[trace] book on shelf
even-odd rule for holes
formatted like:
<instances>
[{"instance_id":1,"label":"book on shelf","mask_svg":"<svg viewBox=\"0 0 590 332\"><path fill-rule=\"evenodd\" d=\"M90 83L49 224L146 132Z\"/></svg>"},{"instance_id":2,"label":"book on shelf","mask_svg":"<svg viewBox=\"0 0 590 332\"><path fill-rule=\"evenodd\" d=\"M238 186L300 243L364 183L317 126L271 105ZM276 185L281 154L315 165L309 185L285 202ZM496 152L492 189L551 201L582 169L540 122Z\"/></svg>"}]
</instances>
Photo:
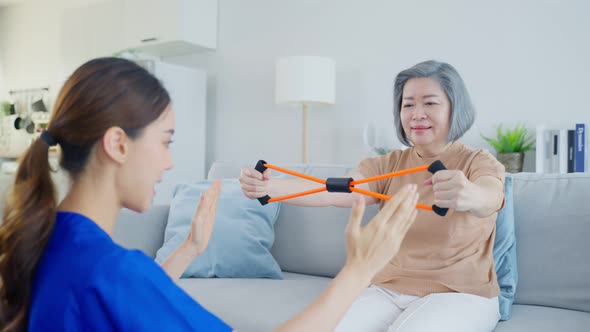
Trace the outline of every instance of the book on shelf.
<instances>
[{"instance_id":1,"label":"book on shelf","mask_svg":"<svg viewBox=\"0 0 590 332\"><path fill-rule=\"evenodd\" d=\"M550 160L550 150L551 145L550 141L549 132L545 126L537 126L536 131L536 173L542 173L549 172Z\"/></svg>"},{"instance_id":2,"label":"book on shelf","mask_svg":"<svg viewBox=\"0 0 590 332\"><path fill-rule=\"evenodd\" d=\"M568 173L568 166L567 168L568 160L568 148L567 141L568 129L560 129L558 131L559 139L558 143L559 145L558 149L559 167L559 173L565 174Z\"/></svg>"},{"instance_id":3,"label":"book on shelf","mask_svg":"<svg viewBox=\"0 0 590 332\"><path fill-rule=\"evenodd\" d=\"M571 173L575 172L575 157L574 159L575 153L575 131L576 130L571 129L567 130L567 173Z\"/></svg>"},{"instance_id":4,"label":"book on shelf","mask_svg":"<svg viewBox=\"0 0 590 332\"><path fill-rule=\"evenodd\" d=\"M586 126L584 123L577 123L574 128L562 128L558 129L554 128L549 128L543 125L537 126L536 131L536 173L559 173L588 172L588 156Z\"/></svg>"},{"instance_id":5,"label":"book on shelf","mask_svg":"<svg viewBox=\"0 0 590 332\"><path fill-rule=\"evenodd\" d=\"M576 133L575 144L575 150L574 159L575 167L574 172L583 172L587 171L587 158L586 133L586 125L582 123L577 123L575 129Z\"/></svg>"}]
</instances>

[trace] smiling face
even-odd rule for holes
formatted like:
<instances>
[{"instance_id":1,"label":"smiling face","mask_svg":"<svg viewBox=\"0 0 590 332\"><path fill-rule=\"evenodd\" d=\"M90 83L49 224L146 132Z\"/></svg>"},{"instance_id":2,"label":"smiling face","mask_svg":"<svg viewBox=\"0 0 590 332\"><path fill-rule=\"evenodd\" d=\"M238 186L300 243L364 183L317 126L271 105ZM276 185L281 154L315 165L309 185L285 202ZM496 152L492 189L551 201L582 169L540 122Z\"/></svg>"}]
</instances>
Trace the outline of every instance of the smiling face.
<instances>
[{"instance_id":1,"label":"smiling face","mask_svg":"<svg viewBox=\"0 0 590 332\"><path fill-rule=\"evenodd\" d=\"M431 78L415 78L407 81L403 89L401 104L400 117L403 129L407 137L414 146L420 151L427 153L436 153L442 149L447 143L450 126L451 105L448 97L437 81Z\"/></svg>"},{"instance_id":2,"label":"smiling face","mask_svg":"<svg viewBox=\"0 0 590 332\"><path fill-rule=\"evenodd\" d=\"M150 206L155 194L155 185L162 180L164 171L171 169L173 166L172 154L169 148L174 131L175 121L175 116L174 111L169 105L159 118L144 128L142 134L136 139L130 141L129 148L129 154L122 171L118 179L118 186L121 193L122 206L138 212L144 211Z\"/></svg>"}]
</instances>

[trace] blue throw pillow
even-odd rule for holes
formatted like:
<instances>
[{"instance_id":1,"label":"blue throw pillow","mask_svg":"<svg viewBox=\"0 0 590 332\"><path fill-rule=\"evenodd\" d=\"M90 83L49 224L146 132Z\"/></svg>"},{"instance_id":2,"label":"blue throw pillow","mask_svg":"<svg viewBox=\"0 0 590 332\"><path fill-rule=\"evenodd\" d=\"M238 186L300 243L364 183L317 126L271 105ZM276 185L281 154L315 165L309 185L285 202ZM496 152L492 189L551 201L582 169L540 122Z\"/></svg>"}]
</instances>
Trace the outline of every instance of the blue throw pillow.
<instances>
[{"instance_id":1,"label":"blue throw pillow","mask_svg":"<svg viewBox=\"0 0 590 332\"><path fill-rule=\"evenodd\" d=\"M279 213L280 203L274 203L263 206L256 200L248 199L242 192L237 179L222 180L222 188L218 202L215 225L207 248L202 255L193 261L181 276L188 277L253 278L266 278L279 279L283 278L280 267L270 252L274 239L274 224ZM168 257L181 243L187 236L190 229L191 221L200 200L200 195L205 192L214 181L206 180L193 184L181 184L176 187L170 206L168 221L165 232L164 244L157 252L156 261L160 263Z\"/></svg>"},{"instance_id":2,"label":"blue throw pillow","mask_svg":"<svg viewBox=\"0 0 590 332\"><path fill-rule=\"evenodd\" d=\"M499 297L500 310L501 320L508 320L511 316L511 307L514 300L518 279L516 248L516 243L513 198L513 180L511 176L506 176L505 181L505 200L504 207L498 214L496 222L496 234L493 253L495 267L497 278L501 293Z\"/></svg>"}]
</instances>

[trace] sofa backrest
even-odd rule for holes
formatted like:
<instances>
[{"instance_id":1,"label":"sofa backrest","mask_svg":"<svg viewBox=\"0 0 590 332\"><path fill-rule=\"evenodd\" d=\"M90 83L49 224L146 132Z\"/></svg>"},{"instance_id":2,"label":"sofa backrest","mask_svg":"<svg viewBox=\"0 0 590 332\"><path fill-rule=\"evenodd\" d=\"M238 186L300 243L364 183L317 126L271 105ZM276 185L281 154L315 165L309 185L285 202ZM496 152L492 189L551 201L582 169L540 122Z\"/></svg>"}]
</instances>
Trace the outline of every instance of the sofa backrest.
<instances>
[{"instance_id":1,"label":"sofa backrest","mask_svg":"<svg viewBox=\"0 0 590 332\"><path fill-rule=\"evenodd\" d=\"M140 214L127 209L121 210L114 227L113 234L113 240L117 243L127 248L134 249L139 249L151 257L155 258L157 250L163 246L164 234L168 218L169 209L169 205L157 205L150 208L147 212Z\"/></svg>"},{"instance_id":2,"label":"sofa backrest","mask_svg":"<svg viewBox=\"0 0 590 332\"><path fill-rule=\"evenodd\" d=\"M350 213L350 209L333 207L302 207L282 204L280 213L275 226L275 241L271 251L283 271L321 276L334 277L340 270L346 261L345 240L345 229ZM353 166L335 165L314 165L310 166L294 165L279 165L282 167L321 178L345 176L352 170ZM208 179L234 178L239 177L241 166L221 162L217 162L212 165L208 175ZM369 206L365 215L365 222L377 211L376 206ZM280 172L273 171L273 176L283 176Z\"/></svg>"},{"instance_id":3,"label":"sofa backrest","mask_svg":"<svg viewBox=\"0 0 590 332\"><path fill-rule=\"evenodd\" d=\"M550 306L590 312L590 174L547 174L521 173L514 176L514 203L519 280L514 303Z\"/></svg>"},{"instance_id":4,"label":"sofa backrest","mask_svg":"<svg viewBox=\"0 0 590 332\"><path fill-rule=\"evenodd\" d=\"M334 277L341 269L346 262L345 230L350 214L350 208L326 207L300 207L287 204L283 204L275 228L275 243L272 249L272 253L284 271L323 276ZM343 177L348 174L351 168L334 166L309 167L305 173L319 178L336 177ZM377 211L377 205L367 207L364 219L365 224Z\"/></svg>"},{"instance_id":5,"label":"sofa backrest","mask_svg":"<svg viewBox=\"0 0 590 332\"><path fill-rule=\"evenodd\" d=\"M590 202L590 174L548 174L520 173L512 175L514 180L514 201L519 277L515 303L551 306L590 312ZM345 228L349 217L350 209L332 207L306 208L283 204L275 228L276 237L272 252L283 270L289 272L332 277L336 275L345 262ZM345 176L353 166L316 165L305 167L298 165L280 165L286 168L300 171L320 178ZM210 178L234 178L239 176L240 166L215 163L208 174ZM368 206L365 215L365 223L377 212L377 206Z\"/></svg>"},{"instance_id":6,"label":"sofa backrest","mask_svg":"<svg viewBox=\"0 0 590 332\"><path fill-rule=\"evenodd\" d=\"M519 277L515 303L558 307L590 312L590 202L590 174L548 174L521 173L513 175L514 205L516 230ZM350 209L332 207L306 208L283 204L275 228L276 235L272 253L284 271L305 274L334 277L345 263L345 228L349 217ZM114 240L129 248L138 248L153 257L162 244L168 213L168 206L155 206L143 215L126 210L122 210L114 231ZM309 167L282 165L281 166L323 178L344 176L351 170L351 166L318 166ZM209 178L234 178L239 176L240 166L215 163L209 173ZM365 215L365 223L377 212L376 206L368 206Z\"/></svg>"}]
</instances>

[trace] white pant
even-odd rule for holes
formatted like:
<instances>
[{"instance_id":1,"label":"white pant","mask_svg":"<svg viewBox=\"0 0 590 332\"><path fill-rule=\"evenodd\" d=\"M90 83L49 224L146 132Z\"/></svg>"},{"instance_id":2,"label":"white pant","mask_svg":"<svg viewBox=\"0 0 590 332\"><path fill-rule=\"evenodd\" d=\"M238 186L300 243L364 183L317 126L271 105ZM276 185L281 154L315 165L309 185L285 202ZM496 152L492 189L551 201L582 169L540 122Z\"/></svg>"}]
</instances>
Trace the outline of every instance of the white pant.
<instances>
[{"instance_id":1,"label":"white pant","mask_svg":"<svg viewBox=\"0 0 590 332\"><path fill-rule=\"evenodd\" d=\"M352 305L336 329L337 332L431 332L435 331L470 332L492 332L500 318L498 298L488 298L462 293L436 293L421 297L405 295L377 286L369 286Z\"/></svg>"}]
</instances>

